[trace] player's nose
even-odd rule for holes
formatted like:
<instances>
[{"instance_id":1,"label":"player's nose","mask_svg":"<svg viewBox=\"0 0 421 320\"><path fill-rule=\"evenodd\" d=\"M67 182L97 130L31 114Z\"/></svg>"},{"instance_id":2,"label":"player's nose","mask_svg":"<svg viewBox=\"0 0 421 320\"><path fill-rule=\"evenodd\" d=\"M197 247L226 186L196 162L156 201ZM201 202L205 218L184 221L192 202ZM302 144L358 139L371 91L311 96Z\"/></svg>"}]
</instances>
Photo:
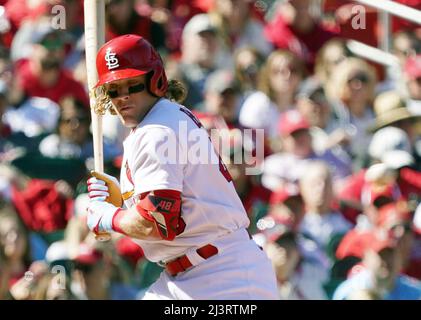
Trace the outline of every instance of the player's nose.
<instances>
[{"instance_id":1,"label":"player's nose","mask_svg":"<svg viewBox=\"0 0 421 320\"><path fill-rule=\"evenodd\" d=\"M130 96L128 92L127 93L123 93L118 97L117 98L117 103L119 106L123 103L128 102L126 101L130 99Z\"/></svg>"}]
</instances>

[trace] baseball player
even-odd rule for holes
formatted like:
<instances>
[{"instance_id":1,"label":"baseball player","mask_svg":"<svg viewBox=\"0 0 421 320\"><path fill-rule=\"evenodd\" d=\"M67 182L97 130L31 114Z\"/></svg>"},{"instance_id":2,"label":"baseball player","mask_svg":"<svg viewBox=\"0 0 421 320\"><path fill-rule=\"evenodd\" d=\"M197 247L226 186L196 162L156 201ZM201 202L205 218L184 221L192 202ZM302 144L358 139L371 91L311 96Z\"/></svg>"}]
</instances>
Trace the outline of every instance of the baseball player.
<instances>
[{"instance_id":1,"label":"baseball player","mask_svg":"<svg viewBox=\"0 0 421 320\"><path fill-rule=\"evenodd\" d=\"M124 142L124 153L119 185L116 179L103 173L94 172L88 183L90 200L88 208L88 226L94 233L117 232L132 237L142 248L147 258L165 267L160 277L145 294L144 299L277 299L276 278L270 262L263 251L253 241L246 230L249 220L231 181L231 176L215 151L207 133L195 116L186 108L170 99L179 96L183 89L177 81L168 82L161 58L154 48L143 38L135 35L123 35L108 42L99 50L96 61L99 80L97 86L101 93L95 112L103 113L107 109L118 116L125 126L131 128L131 132ZM190 161L189 156L199 149L207 150L214 161ZM166 157L161 151L163 143L175 147L179 157ZM196 138L187 139L191 134Z\"/></svg>"}]
</instances>

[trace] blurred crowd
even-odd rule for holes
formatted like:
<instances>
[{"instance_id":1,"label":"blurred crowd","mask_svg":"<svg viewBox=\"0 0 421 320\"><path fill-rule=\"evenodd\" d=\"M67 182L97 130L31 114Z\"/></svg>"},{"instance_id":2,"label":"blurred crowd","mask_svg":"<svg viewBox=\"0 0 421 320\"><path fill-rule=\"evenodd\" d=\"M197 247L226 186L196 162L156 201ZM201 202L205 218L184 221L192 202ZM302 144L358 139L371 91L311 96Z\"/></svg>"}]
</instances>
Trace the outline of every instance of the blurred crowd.
<instances>
[{"instance_id":1,"label":"blurred crowd","mask_svg":"<svg viewBox=\"0 0 421 320\"><path fill-rule=\"evenodd\" d=\"M360 12L353 9L355 2L343 0L265 0L106 0L106 40L127 33L139 34L149 40L162 54L169 79L180 79L189 91L184 104L194 112L206 129L221 132L220 139L228 139L230 147L220 151L251 221L249 231L271 260L276 272L280 299L421 299L421 27L402 19L391 18L391 50L397 65L389 68L357 56L348 44L351 39L377 47L383 32L376 10L364 6L364 28L355 28L353 21ZM141 248L127 237L115 234L110 242L97 242L86 227L87 179L93 166L93 151L85 60L82 0L0 0L0 299L30 300L51 299L139 299L160 274L161 267L145 259ZM105 172L118 177L121 166L122 142L128 133L115 116L105 115L104 120L104 150ZM264 129L264 140L243 136L244 129ZM56 8L65 8L64 29L54 27L53 20L58 24ZM421 0L395 0L401 3L421 10ZM247 175L247 169L252 166L261 168L258 175ZM233 161L238 156L255 159L254 163ZM264 158L255 157L259 142L263 147Z\"/></svg>"}]
</instances>

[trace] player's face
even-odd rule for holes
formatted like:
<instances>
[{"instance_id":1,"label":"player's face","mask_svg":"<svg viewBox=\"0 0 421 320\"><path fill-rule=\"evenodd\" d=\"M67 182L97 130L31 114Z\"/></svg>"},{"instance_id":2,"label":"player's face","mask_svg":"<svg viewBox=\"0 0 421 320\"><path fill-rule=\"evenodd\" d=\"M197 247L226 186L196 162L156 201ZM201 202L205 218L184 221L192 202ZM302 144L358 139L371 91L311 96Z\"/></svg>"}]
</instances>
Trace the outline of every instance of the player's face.
<instances>
[{"instance_id":1,"label":"player's face","mask_svg":"<svg viewBox=\"0 0 421 320\"><path fill-rule=\"evenodd\" d=\"M146 79L144 75L138 77L114 81L105 85L105 88L108 93L118 115L124 126L131 128L135 128L144 117L147 114L158 98L149 94L146 88Z\"/></svg>"}]
</instances>

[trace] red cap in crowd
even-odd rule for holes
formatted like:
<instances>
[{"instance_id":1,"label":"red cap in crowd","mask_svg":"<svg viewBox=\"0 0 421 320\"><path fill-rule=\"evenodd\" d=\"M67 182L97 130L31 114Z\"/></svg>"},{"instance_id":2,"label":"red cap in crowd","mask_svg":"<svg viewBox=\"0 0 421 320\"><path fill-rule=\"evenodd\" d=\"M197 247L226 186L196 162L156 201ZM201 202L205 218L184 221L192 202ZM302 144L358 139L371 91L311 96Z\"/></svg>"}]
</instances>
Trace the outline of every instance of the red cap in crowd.
<instances>
[{"instance_id":1,"label":"red cap in crowd","mask_svg":"<svg viewBox=\"0 0 421 320\"><path fill-rule=\"evenodd\" d=\"M395 184L391 184L379 187L374 185L370 183L369 182L366 186L366 192L365 194L368 198L364 199L366 205L374 205L377 207L381 207L384 203L382 202L388 202L396 200L395 188Z\"/></svg>"},{"instance_id":2,"label":"red cap in crowd","mask_svg":"<svg viewBox=\"0 0 421 320\"><path fill-rule=\"evenodd\" d=\"M116 250L118 254L129 261L134 266L136 266L138 262L144 255L143 251L140 246L128 237L121 237L116 243Z\"/></svg>"},{"instance_id":3,"label":"red cap in crowd","mask_svg":"<svg viewBox=\"0 0 421 320\"><path fill-rule=\"evenodd\" d=\"M377 223L378 227L383 228L389 230L395 226L410 223L411 219L411 215L405 206L404 202L398 202L396 203L391 203L384 206L380 208L378 212Z\"/></svg>"},{"instance_id":4,"label":"red cap in crowd","mask_svg":"<svg viewBox=\"0 0 421 320\"><path fill-rule=\"evenodd\" d=\"M310 128L310 125L308 121L296 110L290 110L281 115L279 120L278 127L279 133L283 136L287 136L291 134L296 131Z\"/></svg>"},{"instance_id":5,"label":"red cap in crowd","mask_svg":"<svg viewBox=\"0 0 421 320\"><path fill-rule=\"evenodd\" d=\"M376 252L380 252L382 250L386 248L395 248L395 241L388 236L379 233L375 230L365 231L360 231L354 229L347 233L340 243L337 249L336 254L337 259L343 259L347 257L352 256L360 258L363 258L366 251L371 249Z\"/></svg>"},{"instance_id":6,"label":"red cap in crowd","mask_svg":"<svg viewBox=\"0 0 421 320\"><path fill-rule=\"evenodd\" d=\"M288 186L284 186L271 193L271 195L269 199L269 203L270 205L274 205L279 204L284 202L288 199L295 196L300 196L299 192L298 187Z\"/></svg>"},{"instance_id":7,"label":"red cap in crowd","mask_svg":"<svg viewBox=\"0 0 421 320\"><path fill-rule=\"evenodd\" d=\"M78 254L75 258L74 260L79 263L81 264L88 265L92 265L96 263L102 259L103 255L100 251L84 243L82 243L79 248L79 250Z\"/></svg>"},{"instance_id":8,"label":"red cap in crowd","mask_svg":"<svg viewBox=\"0 0 421 320\"><path fill-rule=\"evenodd\" d=\"M292 185L288 185L280 188L276 191L272 193L269 199L269 203L272 207L267 216L274 220L277 225L281 225L288 230L296 230L302 218L301 214L295 210L291 208L290 209L295 211L289 214L282 211L279 212L277 207L274 206L285 203L288 199L296 198L298 202L302 199L297 186ZM282 233L286 231L283 229Z\"/></svg>"},{"instance_id":9,"label":"red cap in crowd","mask_svg":"<svg viewBox=\"0 0 421 320\"><path fill-rule=\"evenodd\" d=\"M123 160L123 156L121 155L117 156L115 159L114 157L113 164L116 168L117 168L121 169Z\"/></svg>"}]
</instances>

